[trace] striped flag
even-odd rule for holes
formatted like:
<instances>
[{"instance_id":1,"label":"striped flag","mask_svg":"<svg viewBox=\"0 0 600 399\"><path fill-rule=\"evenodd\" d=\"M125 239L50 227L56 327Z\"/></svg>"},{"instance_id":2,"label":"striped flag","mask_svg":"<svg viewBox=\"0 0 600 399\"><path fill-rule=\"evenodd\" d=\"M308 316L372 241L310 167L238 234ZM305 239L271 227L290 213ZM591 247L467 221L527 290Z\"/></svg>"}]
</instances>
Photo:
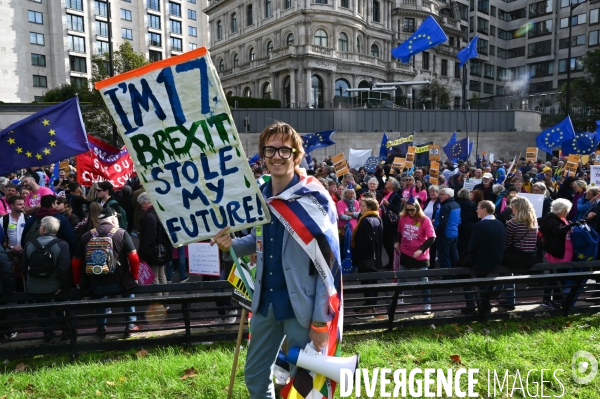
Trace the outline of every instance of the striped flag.
<instances>
[{"instance_id":1,"label":"striped flag","mask_svg":"<svg viewBox=\"0 0 600 399\"><path fill-rule=\"evenodd\" d=\"M335 315L330 324L329 340L325 353L330 356L339 356L341 352L341 343L343 328L342 289L339 240L336 219L335 205L331 197L320 182L314 176L306 176L305 171L301 168L302 174L298 183L280 194L266 200L272 213L281 221L290 234L309 256L328 290L330 312ZM320 399L325 398L330 399L334 397L336 383L322 376L299 368L296 375L281 392L282 396L287 399L316 398ZM332 254L331 262L325 254Z\"/></svg>"}]
</instances>

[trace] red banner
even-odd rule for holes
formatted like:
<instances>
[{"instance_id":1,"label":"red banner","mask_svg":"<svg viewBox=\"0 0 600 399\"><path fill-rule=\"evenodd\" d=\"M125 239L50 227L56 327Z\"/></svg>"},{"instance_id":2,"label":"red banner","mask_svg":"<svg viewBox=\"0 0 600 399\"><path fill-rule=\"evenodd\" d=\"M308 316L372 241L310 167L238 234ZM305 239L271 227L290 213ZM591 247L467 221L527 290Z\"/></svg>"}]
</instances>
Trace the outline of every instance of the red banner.
<instances>
[{"instance_id":1,"label":"red banner","mask_svg":"<svg viewBox=\"0 0 600 399\"><path fill-rule=\"evenodd\" d=\"M136 174L134 170L132 159L125 146L119 149L91 136L88 136L90 151L77 156L77 180L83 186L92 186L93 183L104 181L110 181L115 189L123 187L128 179Z\"/></svg>"}]
</instances>

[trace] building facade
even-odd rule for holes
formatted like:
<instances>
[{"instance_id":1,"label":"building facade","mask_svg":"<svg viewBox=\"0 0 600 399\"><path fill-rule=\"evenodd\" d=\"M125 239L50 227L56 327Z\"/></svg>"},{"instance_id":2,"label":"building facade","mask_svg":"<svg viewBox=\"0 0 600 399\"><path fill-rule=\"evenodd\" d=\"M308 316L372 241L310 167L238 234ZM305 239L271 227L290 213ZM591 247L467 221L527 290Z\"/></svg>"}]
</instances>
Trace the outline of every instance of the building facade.
<instances>
[{"instance_id":1,"label":"building facade","mask_svg":"<svg viewBox=\"0 0 600 399\"><path fill-rule=\"evenodd\" d=\"M279 99L285 107L336 107L348 104L338 98L352 95L343 88L367 88L371 82L406 82L436 79L452 88L451 107L460 107L463 95L461 77L465 82L467 99L494 100L498 107L536 109L545 112L557 103L556 92L566 80L567 64L571 64L572 78L583 75L581 56L599 44L599 1L585 2L574 9L572 19L572 57L567 61L570 0L461 0L457 1L415 0L210 0L204 11L209 17L211 57L221 77L225 93L230 95ZM428 15L433 15L448 35L449 42L417 55L406 65L392 58L390 50L407 39ZM456 55L475 35L479 35L478 50L480 57L468 64L466 78L458 67ZM401 106L414 106L429 99L421 97L423 86L398 86L394 94L402 99ZM351 106L362 106L364 102L350 102Z\"/></svg>"},{"instance_id":2,"label":"building facade","mask_svg":"<svg viewBox=\"0 0 600 399\"><path fill-rule=\"evenodd\" d=\"M202 0L5 0L0 2L0 30L0 102L29 102L40 100L46 91L69 82L74 85L84 85L91 77L91 60L93 55L108 52L109 38L109 8L112 41L114 51L125 41L129 41L135 51L143 54L151 61L163 59L208 44L207 17L202 11Z\"/></svg>"}]
</instances>

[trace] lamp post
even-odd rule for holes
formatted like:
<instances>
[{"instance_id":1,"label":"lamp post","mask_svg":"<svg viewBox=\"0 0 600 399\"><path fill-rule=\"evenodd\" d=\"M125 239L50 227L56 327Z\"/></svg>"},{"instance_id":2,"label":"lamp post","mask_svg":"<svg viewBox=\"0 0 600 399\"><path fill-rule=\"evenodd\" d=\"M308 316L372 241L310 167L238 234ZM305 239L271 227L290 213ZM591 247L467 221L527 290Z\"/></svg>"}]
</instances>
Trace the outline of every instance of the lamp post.
<instances>
[{"instance_id":1,"label":"lamp post","mask_svg":"<svg viewBox=\"0 0 600 399\"><path fill-rule=\"evenodd\" d=\"M113 51L112 33L111 12L111 1L107 0L107 8L108 38L109 58L108 62L109 66L109 76L114 76ZM115 123L113 121L112 126L113 145L117 146L118 140L118 133L117 128Z\"/></svg>"},{"instance_id":2,"label":"lamp post","mask_svg":"<svg viewBox=\"0 0 600 399\"><path fill-rule=\"evenodd\" d=\"M572 0L570 0L569 28L568 41L568 47L567 70L567 80L566 103L566 116L569 116L570 106L570 86L571 64L571 58L572 36L572 18L573 10L588 0L581 1L576 4L572 4Z\"/></svg>"}]
</instances>

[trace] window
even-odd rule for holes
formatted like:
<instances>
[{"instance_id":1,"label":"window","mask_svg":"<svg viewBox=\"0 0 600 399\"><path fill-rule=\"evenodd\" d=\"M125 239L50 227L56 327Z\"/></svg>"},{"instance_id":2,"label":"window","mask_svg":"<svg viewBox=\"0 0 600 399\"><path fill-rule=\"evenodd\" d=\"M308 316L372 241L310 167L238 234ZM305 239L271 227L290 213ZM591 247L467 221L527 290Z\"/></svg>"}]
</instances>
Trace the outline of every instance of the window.
<instances>
[{"instance_id":1,"label":"window","mask_svg":"<svg viewBox=\"0 0 600 399\"><path fill-rule=\"evenodd\" d=\"M340 2L340 6L344 8L349 8L349 0L341 0Z\"/></svg>"},{"instance_id":2,"label":"window","mask_svg":"<svg viewBox=\"0 0 600 399\"><path fill-rule=\"evenodd\" d=\"M267 49L266 47L267 52L267 56L271 56L270 55L273 50L274 46L272 41L269 41L267 44Z\"/></svg>"},{"instance_id":3,"label":"window","mask_svg":"<svg viewBox=\"0 0 600 399\"><path fill-rule=\"evenodd\" d=\"M501 86L496 86L496 95L506 95L507 93L505 87Z\"/></svg>"},{"instance_id":4,"label":"window","mask_svg":"<svg viewBox=\"0 0 600 399\"><path fill-rule=\"evenodd\" d=\"M511 21L526 17L526 8L521 8L523 9L519 9L507 12L500 9L499 9L498 13L498 17L502 20L507 21Z\"/></svg>"},{"instance_id":5,"label":"window","mask_svg":"<svg viewBox=\"0 0 600 399\"><path fill-rule=\"evenodd\" d=\"M231 31L232 33L236 33L237 31L237 17L236 13L233 13L231 17Z\"/></svg>"},{"instance_id":6,"label":"window","mask_svg":"<svg viewBox=\"0 0 600 399\"><path fill-rule=\"evenodd\" d=\"M529 84L529 93L537 93L541 92L552 91L553 89L553 82L551 81L545 81L541 82L533 82Z\"/></svg>"},{"instance_id":7,"label":"window","mask_svg":"<svg viewBox=\"0 0 600 399\"><path fill-rule=\"evenodd\" d=\"M323 105L324 86L322 81L317 75L313 75L311 79L311 101L309 106L312 108L323 108L324 104Z\"/></svg>"},{"instance_id":8,"label":"window","mask_svg":"<svg viewBox=\"0 0 600 399\"><path fill-rule=\"evenodd\" d=\"M291 8L292 6L292 0L285 0L285 3L284 8L287 9Z\"/></svg>"},{"instance_id":9,"label":"window","mask_svg":"<svg viewBox=\"0 0 600 399\"><path fill-rule=\"evenodd\" d=\"M271 99L271 86L270 82L268 82L264 84L262 90L262 98L267 99Z\"/></svg>"},{"instance_id":10,"label":"window","mask_svg":"<svg viewBox=\"0 0 600 399\"><path fill-rule=\"evenodd\" d=\"M295 34L291 33L287 35L286 42L288 46L294 44L294 35Z\"/></svg>"},{"instance_id":11,"label":"window","mask_svg":"<svg viewBox=\"0 0 600 399\"><path fill-rule=\"evenodd\" d=\"M494 17L496 17L497 8L495 6L491 6L491 8L490 15Z\"/></svg>"},{"instance_id":12,"label":"window","mask_svg":"<svg viewBox=\"0 0 600 399\"><path fill-rule=\"evenodd\" d=\"M216 39L218 40L222 39L222 24L221 20L218 20L216 26Z\"/></svg>"},{"instance_id":13,"label":"window","mask_svg":"<svg viewBox=\"0 0 600 399\"><path fill-rule=\"evenodd\" d=\"M508 69L500 67L497 67L497 75L496 73L497 78L495 78L499 81L511 80L510 79L510 72Z\"/></svg>"},{"instance_id":14,"label":"window","mask_svg":"<svg viewBox=\"0 0 600 399\"><path fill-rule=\"evenodd\" d=\"M496 27L492 25L490 27L490 36L496 36Z\"/></svg>"},{"instance_id":15,"label":"window","mask_svg":"<svg viewBox=\"0 0 600 399\"><path fill-rule=\"evenodd\" d=\"M380 5L379 1L373 1L373 21L376 22L380 22Z\"/></svg>"},{"instance_id":16,"label":"window","mask_svg":"<svg viewBox=\"0 0 600 399\"><path fill-rule=\"evenodd\" d=\"M460 79L461 75L461 72L460 63L456 62L454 64L454 78L459 79Z\"/></svg>"},{"instance_id":17,"label":"window","mask_svg":"<svg viewBox=\"0 0 600 399\"><path fill-rule=\"evenodd\" d=\"M442 59L441 62L441 75L444 76L448 76L448 61L444 59Z\"/></svg>"},{"instance_id":18,"label":"window","mask_svg":"<svg viewBox=\"0 0 600 399\"><path fill-rule=\"evenodd\" d=\"M34 102L40 102L38 103L44 102L44 96L34 96Z\"/></svg>"},{"instance_id":19,"label":"window","mask_svg":"<svg viewBox=\"0 0 600 399\"><path fill-rule=\"evenodd\" d=\"M81 0L66 0L66 8L71 9L77 10L79 11L83 11L83 1Z\"/></svg>"},{"instance_id":20,"label":"window","mask_svg":"<svg viewBox=\"0 0 600 399\"><path fill-rule=\"evenodd\" d=\"M599 44L598 38L599 40L599 31L593 31L589 33L589 37L588 46L594 46Z\"/></svg>"},{"instance_id":21,"label":"window","mask_svg":"<svg viewBox=\"0 0 600 399\"><path fill-rule=\"evenodd\" d=\"M69 14L66 15L67 29L75 31L83 32L84 30L84 22L83 17Z\"/></svg>"},{"instance_id":22,"label":"window","mask_svg":"<svg viewBox=\"0 0 600 399\"><path fill-rule=\"evenodd\" d=\"M248 97L248 98L252 96L252 92L250 88L248 87L244 89L243 93L243 97Z\"/></svg>"},{"instance_id":23,"label":"window","mask_svg":"<svg viewBox=\"0 0 600 399\"><path fill-rule=\"evenodd\" d=\"M403 29L404 32L414 32L415 30L415 19L413 18L404 18L404 22Z\"/></svg>"},{"instance_id":24,"label":"window","mask_svg":"<svg viewBox=\"0 0 600 399\"><path fill-rule=\"evenodd\" d=\"M315 32L313 44L318 46L327 47L328 43L327 44L328 40L327 33L323 30L320 29Z\"/></svg>"},{"instance_id":25,"label":"window","mask_svg":"<svg viewBox=\"0 0 600 399\"><path fill-rule=\"evenodd\" d=\"M552 13L553 9L552 8L552 0L546 0L531 4L529 6L529 18L533 18L544 15Z\"/></svg>"},{"instance_id":26,"label":"window","mask_svg":"<svg viewBox=\"0 0 600 399\"><path fill-rule=\"evenodd\" d=\"M169 37L170 42L170 46L172 51L176 51L180 52L184 50L183 49L182 39L178 38L171 37L170 39Z\"/></svg>"},{"instance_id":27,"label":"window","mask_svg":"<svg viewBox=\"0 0 600 399\"><path fill-rule=\"evenodd\" d=\"M472 61L471 59L470 75L479 76L481 75L481 64L479 60L475 59L473 59Z\"/></svg>"},{"instance_id":28,"label":"window","mask_svg":"<svg viewBox=\"0 0 600 399\"><path fill-rule=\"evenodd\" d=\"M571 5L576 5L576 4L585 2L585 0L561 0L561 4L560 7L563 8L568 7Z\"/></svg>"},{"instance_id":29,"label":"window","mask_svg":"<svg viewBox=\"0 0 600 399\"><path fill-rule=\"evenodd\" d=\"M197 28L195 27L189 26L188 29L189 36L197 37Z\"/></svg>"},{"instance_id":30,"label":"window","mask_svg":"<svg viewBox=\"0 0 600 399\"><path fill-rule=\"evenodd\" d=\"M468 42L468 33L469 28L467 26L461 25L462 39L463 42Z\"/></svg>"},{"instance_id":31,"label":"window","mask_svg":"<svg viewBox=\"0 0 600 399\"><path fill-rule=\"evenodd\" d=\"M328 0L314 0L314 3L321 4L328 4L327 1Z\"/></svg>"},{"instance_id":32,"label":"window","mask_svg":"<svg viewBox=\"0 0 600 399\"><path fill-rule=\"evenodd\" d=\"M484 77L493 79L494 77L494 73L495 67L492 65L486 63L485 65L484 63Z\"/></svg>"},{"instance_id":33,"label":"window","mask_svg":"<svg viewBox=\"0 0 600 399\"><path fill-rule=\"evenodd\" d=\"M40 24L43 24L43 14L40 12L33 11L29 10L28 13L28 18L29 22Z\"/></svg>"},{"instance_id":34,"label":"window","mask_svg":"<svg viewBox=\"0 0 600 399\"><path fill-rule=\"evenodd\" d=\"M430 60L429 54L430 56L429 52L423 52L422 55L422 69L429 70L429 58Z\"/></svg>"},{"instance_id":35,"label":"window","mask_svg":"<svg viewBox=\"0 0 600 399\"><path fill-rule=\"evenodd\" d=\"M545 41L537 42L528 44L528 58L536 57L540 56L549 55L551 54L551 40L547 40Z\"/></svg>"},{"instance_id":36,"label":"window","mask_svg":"<svg viewBox=\"0 0 600 399\"><path fill-rule=\"evenodd\" d=\"M339 34L338 43L338 51L343 52L348 52L348 38L346 34L345 33L341 33Z\"/></svg>"},{"instance_id":37,"label":"window","mask_svg":"<svg viewBox=\"0 0 600 399\"><path fill-rule=\"evenodd\" d=\"M157 29L161 29L161 21L160 16L152 15L153 14L148 14L148 24L150 28Z\"/></svg>"},{"instance_id":38,"label":"window","mask_svg":"<svg viewBox=\"0 0 600 399\"><path fill-rule=\"evenodd\" d=\"M570 68L572 72L579 71L583 71L584 68L583 63L583 57L572 57L571 60L570 64ZM566 73L567 71L567 59L560 59L558 65L558 73Z\"/></svg>"},{"instance_id":39,"label":"window","mask_svg":"<svg viewBox=\"0 0 600 399\"><path fill-rule=\"evenodd\" d=\"M356 40L357 46L357 50L356 50L360 55L361 51L361 40L362 39L358 38Z\"/></svg>"},{"instance_id":40,"label":"window","mask_svg":"<svg viewBox=\"0 0 600 399\"><path fill-rule=\"evenodd\" d=\"M468 17L469 9L467 5L460 3L455 3L458 4L460 19L466 22L468 21Z\"/></svg>"},{"instance_id":41,"label":"window","mask_svg":"<svg viewBox=\"0 0 600 399\"><path fill-rule=\"evenodd\" d=\"M33 86L36 87L47 87L47 77L42 75L33 75Z\"/></svg>"},{"instance_id":42,"label":"window","mask_svg":"<svg viewBox=\"0 0 600 399\"><path fill-rule=\"evenodd\" d=\"M130 10L125 9L121 9L120 11L121 15L121 19L129 21L132 21L132 14Z\"/></svg>"},{"instance_id":43,"label":"window","mask_svg":"<svg viewBox=\"0 0 600 399\"><path fill-rule=\"evenodd\" d=\"M337 79L335 83L335 95L337 96L350 97L351 92L345 91L350 88L350 85L347 80L343 79Z\"/></svg>"},{"instance_id":44,"label":"window","mask_svg":"<svg viewBox=\"0 0 600 399\"><path fill-rule=\"evenodd\" d=\"M161 39L161 35L156 33L149 33L149 44L152 46L158 47L162 47Z\"/></svg>"},{"instance_id":45,"label":"window","mask_svg":"<svg viewBox=\"0 0 600 399\"><path fill-rule=\"evenodd\" d=\"M477 92L480 92L480 83L479 81L471 80L469 82L469 90Z\"/></svg>"},{"instance_id":46,"label":"window","mask_svg":"<svg viewBox=\"0 0 600 399\"><path fill-rule=\"evenodd\" d=\"M497 37L504 40L511 40L515 38L515 32L514 30L510 31L506 31L500 28L498 28L498 35Z\"/></svg>"},{"instance_id":47,"label":"window","mask_svg":"<svg viewBox=\"0 0 600 399\"><path fill-rule=\"evenodd\" d=\"M103 36L108 36L108 23L106 22L100 21L96 21L96 35Z\"/></svg>"},{"instance_id":48,"label":"window","mask_svg":"<svg viewBox=\"0 0 600 399\"><path fill-rule=\"evenodd\" d=\"M72 72L76 72L87 73L87 67L86 58L71 56L69 57L70 63L70 68Z\"/></svg>"},{"instance_id":49,"label":"window","mask_svg":"<svg viewBox=\"0 0 600 399\"><path fill-rule=\"evenodd\" d=\"M548 20L544 21L541 21L528 24L530 27L528 33L528 38L533 38L546 35L550 35L552 32L552 20Z\"/></svg>"},{"instance_id":50,"label":"window","mask_svg":"<svg viewBox=\"0 0 600 399\"><path fill-rule=\"evenodd\" d=\"M36 54L32 53L31 55L32 65L36 66L40 66L45 67L46 65L46 60L45 55L40 54Z\"/></svg>"},{"instance_id":51,"label":"window","mask_svg":"<svg viewBox=\"0 0 600 399\"><path fill-rule=\"evenodd\" d=\"M193 3L196 4L196 0L188 0L189 3Z\"/></svg>"},{"instance_id":52,"label":"window","mask_svg":"<svg viewBox=\"0 0 600 399\"><path fill-rule=\"evenodd\" d=\"M99 1L94 1L94 9L95 15L105 17L107 17L107 3Z\"/></svg>"},{"instance_id":53,"label":"window","mask_svg":"<svg viewBox=\"0 0 600 399\"><path fill-rule=\"evenodd\" d=\"M524 56L525 54L525 47L523 46L524 47L520 47L512 49L506 49L498 48L497 51L497 55L499 58L508 59Z\"/></svg>"},{"instance_id":54,"label":"window","mask_svg":"<svg viewBox=\"0 0 600 399\"><path fill-rule=\"evenodd\" d=\"M188 50L193 50L197 49L198 44L189 42L188 45Z\"/></svg>"},{"instance_id":55,"label":"window","mask_svg":"<svg viewBox=\"0 0 600 399\"><path fill-rule=\"evenodd\" d=\"M181 5L173 2L169 2L169 14L174 16L181 17Z\"/></svg>"},{"instance_id":56,"label":"window","mask_svg":"<svg viewBox=\"0 0 600 399\"><path fill-rule=\"evenodd\" d=\"M478 0L477 5L477 10L486 14L490 13L489 12L489 0Z\"/></svg>"},{"instance_id":57,"label":"window","mask_svg":"<svg viewBox=\"0 0 600 399\"><path fill-rule=\"evenodd\" d=\"M477 49L478 53L485 54L487 55L488 53L488 40L485 40L480 38L477 42Z\"/></svg>"},{"instance_id":58,"label":"window","mask_svg":"<svg viewBox=\"0 0 600 399\"><path fill-rule=\"evenodd\" d=\"M68 49L71 51L85 53L85 39L82 37L70 35L67 36L68 44Z\"/></svg>"},{"instance_id":59,"label":"window","mask_svg":"<svg viewBox=\"0 0 600 399\"><path fill-rule=\"evenodd\" d=\"M594 9L590 11L590 19L589 24L594 24L599 22L599 20L598 18L600 9Z\"/></svg>"},{"instance_id":60,"label":"window","mask_svg":"<svg viewBox=\"0 0 600 399\"><path fill-rule=\"evenodd\" d=\"M132 29L122 28L122 38L130 40L133 40L132 33Z\"/></svg>"},{"instance_id":61,"label":"window","mask_svg":"<svg viewBox=\"0 0 600 399\"><path fill-rule=\"evenodd\" d=\"M488 34L489 30L489 22L488 20L484 18L478 17L477 20L477 31L481 33Z\"/></svg>"},{"instance_id":62,"label":"window","mask_svg":"<svg viewBox=\"0 0 600 399\"><path fill-rule=\"evenodd\" d=\"M573 26L584 24L586 24L587 16L587 14L583 13L585 14L580 14L572 17L571 24ZM560 21L560 28L567 28L569 25L569 19L568 17L566 18L561 18Z\"/></svg>"},{"instance_id":63,"label":"window","mask_svg":"<svg viewBox=\"0 0 600 399\"><path fill-rule=\"evenodd\" d=\"M158 0L147 0L147 8L150 9L157 11L160 11L160 1Z\"/></svg>"},{"instance_id":64,"label":"window","mask_svg":"<svg viewBox=\"0 0 600 399\"><path fill-rule=\"evenodd\" d=\"M579 35L571 38L571 47L573 47L585 45L585 35ZM564 49L568 48L569 43L568 38L564 38L559 40L559 49Z\"/></svg>"},{"instance_id":65,"label":"window","mask_svg":"<svg viewBox=\"0 0 600 399\"><path fill-rule=\"evenodd\" d=\"M96 44L96 54L103 55L101 54L105 54L109 52L109 43L107 42L101 41L97 41Z\"/></svg>"},{"instance_id":66,"label":"window","mask_svg":"<svg viewBox=\"0 0 600 399\"><path fill-rule=\"evenodd\" d=\"M238 54L234 54L233 61L233 66L236 67L237 67L239 63L239 59Z\"/></svg>"},{"instance_id":67,"label":"window","mask_svg":"<svg viewBox=\"0 0 600 399\"><path fill-rule=\"evenodd\" d=\"M484 81L484 85L483 92L489 94L494 94L494 85L491 83L485 83Z\"/></svg>"},{"instance_id":68,"label":"window","mask_svg":"<svg viewBox=\"0 0 600 399\"><path fill-rule=\"evenodd\" d=\"M248 61L254 61L255 57L254 48L250 48L248 52Z\"/></svg>"},{"instance_id":69,"label":"window","mask_svg":"<svg viewBox=\"0 0 600 399\"><path fill-rule=\"evenodd\" d=\"M219 71L222 71L220 72L224 71L224 60L222 59L220 59L219 64Z\"/></svg>"},{"instance_id":70,"label":"window","mask_svg":"<svg viewBox=\"0 0 600 399\"><path fill-rule=\"evenodd\" d=\"M154 62L159 61L163 59L162 54L162 52L150 50L149 53L149 58L150 62Z\"/></svg>"},{"instance_id":71,"label":"window","mask_svg":"<svg viewBox=\"0 0 600 399\"><path fill-rule=\"evenodd\" d=\"M246 8L247 26L249 26L253 24L253 8L252 4L249 4Z\"/></svg>"},{"instance_id":72,"label":"window","mask_svg":"<svg viewBox=\"0 0 600 399\"><path fill-rule=\"evenodd\" d=\"M267 18L271 17L272 13L271 4L271 0L263 0L265 1L264 6L265 4L265 18Z\"/></svg>"},{"instance_id":73,"label":"window","mask_svg":"<svg viewBox=\"0 0 600 399\"><path fill-rule=\"evenodd\" d=\"M182 24L180 21L170 20L169 21L169 28L171 33L182 35ZM220 21L218 21L219 27L220 25Z\"/></svg>"},{"instance_id":74,"label":"window","mask_svg":"<svg viewBox=\"0 0 600 399\"><path fill-rule=\"evenodd\" d=\"M197 19L196 15L196 11L194 10L188 10L188 19L195 20Z\"/></svg>"},{"instance_id":75,"label":"window","mask_svg":"<svg viewBox=\"0 0 600 399\"><path fill-rule=\"evenodd\" d=\"M546 61L532 64L529 65L530 69L530 77L535 78L541 77L552 76L553 74L553 70L554 60L550 61Z\"/></svg>"},{"instance_id":76,"label":"window","mask_svg":"<svg viewBox=\"0 0 600 399\"><path fill-rule=\"evenodd\" d=\"M379 58L379 48L376 44L372 44L371 49L371 56L377 58Z\"/></svg>"},{"instance_id":77,"label":"window","mask_svg":"<svg viewBox=\"0 0 600 399\"><path fill-rule=\"evenodd\" d=\"M490 45L489 48L489 55L494 56L496 55L496 47L494 45Z\"/></svg>"}]
</instances>

